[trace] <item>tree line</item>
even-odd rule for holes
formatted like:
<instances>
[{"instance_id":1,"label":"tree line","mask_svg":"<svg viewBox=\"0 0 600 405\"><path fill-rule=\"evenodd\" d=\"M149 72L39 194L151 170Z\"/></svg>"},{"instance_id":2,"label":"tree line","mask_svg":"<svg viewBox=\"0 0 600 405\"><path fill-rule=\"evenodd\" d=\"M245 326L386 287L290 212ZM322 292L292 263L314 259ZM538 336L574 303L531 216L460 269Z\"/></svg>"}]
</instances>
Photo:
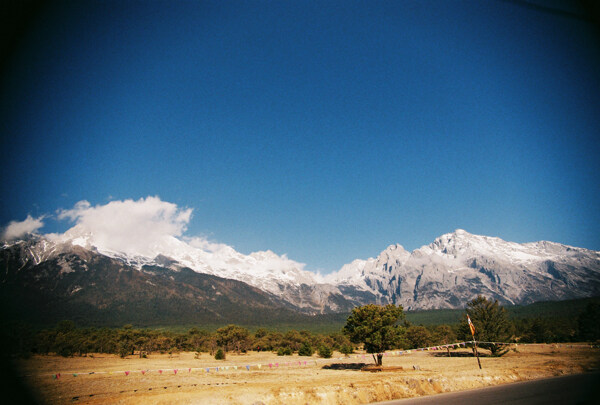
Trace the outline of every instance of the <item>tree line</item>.
<instances>
[{"instance_id":1,"label":"tree line","mask_svg":"<svg viewBox=\"0 0 600 405\"><path fill-rule=\"evenodd\" d=\"M284 332L262 328L253 330L237 325L228 325L211 332L195 326L184 332L136 328L131 325L126 325L120 328L78 328L71 320L60 321L55 327L39 330L20 324L5 325L0 334L0 346L5 355L57 354L63 356L84 356L96 353L116 354L123 357L133 355L142 357L157 353L173 353L183 351L194 351L199 357L203 354L224 356L227 352L270 351L282 355L296 354L309 356L316 353L322 357L330 357L334 350L348 355L361 347L369 353L380 353L386 350L416 348L443 345L460 341L470 341L472 337L466 318L468 313L475 326L476 331L475 340L482 341L537 343L570 342L578 341L595 342L600 341L600 304L593 302L575 319L531 318L510 319L505 309L499 303L481 296L469 302L460 323L423 326L412 324L406 321L402 307L390 304L386 306L370 305L355 308L340 331L326 334L294 329ZM501 347L483 344L495 355L502 355ZM382 357L376 357L375 361L380 365Z\"/></svg>"}]
</instances>

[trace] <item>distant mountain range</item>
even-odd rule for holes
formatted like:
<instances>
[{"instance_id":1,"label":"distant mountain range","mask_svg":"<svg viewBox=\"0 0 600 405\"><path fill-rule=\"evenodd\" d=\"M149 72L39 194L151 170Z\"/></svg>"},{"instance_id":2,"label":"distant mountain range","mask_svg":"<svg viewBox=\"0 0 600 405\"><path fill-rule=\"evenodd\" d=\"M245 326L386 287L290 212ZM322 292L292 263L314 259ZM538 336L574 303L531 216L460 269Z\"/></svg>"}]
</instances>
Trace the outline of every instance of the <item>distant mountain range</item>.
<instances>
[{"instance_id":1,"label":"distant mountain range","mask_svg":"<svg viewBox=\"0 0 600 405\"><path fill-rule=\"evenodd\" d=\"M144 254L107 250L96 244L92 235L68 234L49 236L32 235L22 240L4 242L0 250L0 304L5 311L37 320L60 319L95 319L99 324L112 323L171 324L181 322L238 323L263 317L285 321L302 314L348 312L354 306L369 303L393 303L403 305L406 310L464 307L467 301L480 294L507 304L526 304L538 301L560 300L600 296L600 252L548 242L520 244L458 230L439 237L431 244L409 252L399 245L388 246L376 259L356 260L325 278L304 270L298 263L268 251L244 255L227 246L209 250L175 238L167 239Z\"/></svg>"},{"instance_id":2,"label":"distant mountain range","mask_svg":"<svg viewBox=\"0 0 600 405\"><path fill-rule=\"evenodd\" d=\"M357 260L345 266L338 272L328 277L328 281L342 288L363 289L372 293L381 301L401 304L407 309L461 308L471 299L480 294L507 304L528 304L533 302L571 299L596 296L600 295L600 252L545 241L521 244L505 241L499 238L474 235L461 229L454 232L440 236L431 244L409 252L399 245L391 245L375 259Z\"/></svg>"}]
</instances>

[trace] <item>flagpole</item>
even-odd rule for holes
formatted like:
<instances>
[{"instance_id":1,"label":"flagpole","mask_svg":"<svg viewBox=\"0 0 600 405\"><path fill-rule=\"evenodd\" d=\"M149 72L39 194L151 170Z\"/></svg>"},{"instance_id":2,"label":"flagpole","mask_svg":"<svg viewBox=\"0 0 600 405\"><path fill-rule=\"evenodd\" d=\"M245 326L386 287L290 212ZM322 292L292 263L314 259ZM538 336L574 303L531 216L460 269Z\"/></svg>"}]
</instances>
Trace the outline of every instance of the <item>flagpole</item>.
<instances>
[{"instance_id":1,"label":"flagpole","mask_svg":"<svg viewBox=\"0 0 600 405\"><path fill-rule=\"evenodd\" d=\"M473 341L474 345L474 351L478 362L479 368L480 369L482 369L481 362L480 364L480 359L478 354L477 345L477 344L475 340Z\"/></svg>"},{"instance_id":2,"label":"flagpole","mask_svg":"<svg viewBox=\"0 0 600 405\"><path fill-rule=\"evenodd\" d=\"M478 354L477 345L475 338L475 328L468 314L467 313L467 318L471 333L472 333L474 347L473 349L478 362L479 368L480 369L482 369L481 362L480 364L480 359Z\"/></svg>"}]
</instances>

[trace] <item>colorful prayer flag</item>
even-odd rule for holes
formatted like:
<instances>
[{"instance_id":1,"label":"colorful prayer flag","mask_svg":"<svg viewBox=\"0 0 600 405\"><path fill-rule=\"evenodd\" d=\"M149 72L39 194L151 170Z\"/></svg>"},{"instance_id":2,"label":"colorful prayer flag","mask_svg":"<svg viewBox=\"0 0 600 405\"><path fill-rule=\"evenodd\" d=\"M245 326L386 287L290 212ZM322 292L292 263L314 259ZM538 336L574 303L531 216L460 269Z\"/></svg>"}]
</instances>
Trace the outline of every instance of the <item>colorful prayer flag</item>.
<instances>
[{"instance_id":1,"label":"colorful prayer flag","mask_svg":"<svg viewBox=\"0 0 600 405\"><path fill-rule=\"evenodd\" d=\"M468 314L467 317L467 318L470 329L473 336L474 336L475 332L475 328Z\"/></svg>"}]
</instances>

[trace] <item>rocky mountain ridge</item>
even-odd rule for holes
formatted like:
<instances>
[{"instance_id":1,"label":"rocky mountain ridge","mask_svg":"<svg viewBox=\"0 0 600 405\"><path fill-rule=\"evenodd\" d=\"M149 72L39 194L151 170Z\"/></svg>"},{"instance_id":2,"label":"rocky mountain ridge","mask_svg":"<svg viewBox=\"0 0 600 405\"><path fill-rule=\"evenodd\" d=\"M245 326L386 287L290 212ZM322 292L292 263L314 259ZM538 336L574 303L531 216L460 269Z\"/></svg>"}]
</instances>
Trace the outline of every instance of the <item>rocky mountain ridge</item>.
<instances>
[{"instance_id":1,"label":"rocky mountain ridge","mask_svg":"<svg viewBox=\"0 0 600 405\"><path fill-rule=\"evenodd\" d=\"M322 277L302 269L301 264L269 251L244 255L227 246L196 246L176 238L167 239L151 249L152 256L127 253L99 248L93 244L93 235L30 236L27 240L7 242L1 248L0 267L5 277L0 280L5 288L12 282L27 282L30 287L39 284L41 291L49 289L48 285L66 278L73 279L72 273L85 274L89 260L109 260L111 268L137 271L149 277L147 269L161 269L174 282L182 274L201 275L237 281L241 289L252 289L265 293L273 305L308 314L346 312L355 306L367 303L396 303L409 310L444 308L460 308L476 295L482 294L508 304L525 304L537 301L572 299L600 295L600 252L563 245L551 242L515 243L492 237L473 235L463 230L439 236L430 244L410 252L398 244L389 246L376 258L354 261L342 267L338 272ZM59 296L70 298L87 295L92 282L81 276L79 284L73 284ZM136 289L141 291L157 282L145 279ZM20 273L29 275L20 278Z\"/></svg>"},{"instance_id":2,"label":"rocky mountain ridge","mask_svg":"<svg viewBox=\"0 0 600 405\"><path fill-rule=\"evenodd\" d=\"M440 236L433 242L410 253L399 245L391 245L375 259L354 262L328 277L327 281L339 285L349 285L369 290L383 301L401 304L408 309L459 308L479 293L508 304L526 304L538 301L560 300L587 297L600 295L600 252L545 241L520 244L493 237L474 235L460 229L454 232Z\"/></svg>"}]
</instances>

